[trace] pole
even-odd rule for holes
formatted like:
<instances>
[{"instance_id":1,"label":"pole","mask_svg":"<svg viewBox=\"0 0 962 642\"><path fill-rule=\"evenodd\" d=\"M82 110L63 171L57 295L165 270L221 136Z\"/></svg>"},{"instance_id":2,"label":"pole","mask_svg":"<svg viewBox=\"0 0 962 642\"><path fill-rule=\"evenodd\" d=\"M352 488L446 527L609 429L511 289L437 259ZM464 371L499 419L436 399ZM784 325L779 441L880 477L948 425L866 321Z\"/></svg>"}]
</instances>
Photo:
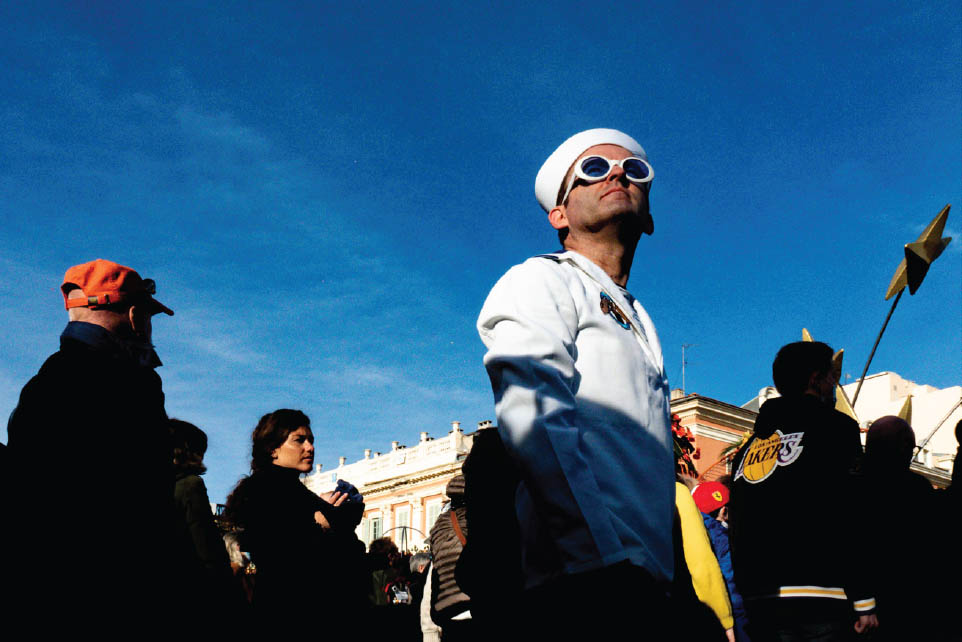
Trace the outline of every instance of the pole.
<instances>
[{"instance_id":1,"label":"pole","mask_svg":"<svg viewBox=\"0 0 962 642\"><path fill-rule=\"evenodd\" d=\"M857 399L864 380L881 338L894 311L899 301L905 290L904 286L895 298L881 329L876 339L870 354L864 368L851 403L852 408L854 410Z\"/></svg>"},{"instance_id":2,"label":"pole","mask_svg":"<svg viewBox=\"0 0 962 642\"><path fill-rule=\"evenodd\" d=\"M696 344L682 344L682 376L683 380L682 389L683 393L687 394L686 381L686 359L685 352L686 348L694 346Z\"/></svg>"},{"instance_id":3,"label":"pole","mask_svg":"<svg viewBox=\"0 0 962 642\"><path fill-rule=\"evenodd\" d=\"M934 429L929 434L917 447L916 454L920 453L935 434L956 409L962 404L962 397L946 414L938 423Z\"/></svg>"}]
</instances>

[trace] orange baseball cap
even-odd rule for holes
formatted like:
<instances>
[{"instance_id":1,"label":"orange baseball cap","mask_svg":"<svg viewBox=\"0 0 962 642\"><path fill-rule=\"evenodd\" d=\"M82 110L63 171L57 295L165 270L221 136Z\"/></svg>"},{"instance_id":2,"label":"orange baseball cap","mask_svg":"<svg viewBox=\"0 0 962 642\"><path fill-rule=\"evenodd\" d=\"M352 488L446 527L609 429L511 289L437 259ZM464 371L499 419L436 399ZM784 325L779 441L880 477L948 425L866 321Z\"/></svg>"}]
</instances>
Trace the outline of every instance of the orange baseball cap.
<instances>
[{"instance_id":1,"label":"orange baseball cap","mask_svg":"<svg viewBox=\"0 0 962 642\"><path fill-rule=\"evenodd\" d=\"M174 312L152 297L156 290L156 283L151 279L144 279L133 269L107 260L97 259L90 262L71 267L66 271L61 289L64 297L66 309L78 307L88 307L93 309L125 301L147 301L153 309L153 313L163 312L172 316ZM68 299L69 292L79 288L87 297Z\"/></svg>"}]
</instances>

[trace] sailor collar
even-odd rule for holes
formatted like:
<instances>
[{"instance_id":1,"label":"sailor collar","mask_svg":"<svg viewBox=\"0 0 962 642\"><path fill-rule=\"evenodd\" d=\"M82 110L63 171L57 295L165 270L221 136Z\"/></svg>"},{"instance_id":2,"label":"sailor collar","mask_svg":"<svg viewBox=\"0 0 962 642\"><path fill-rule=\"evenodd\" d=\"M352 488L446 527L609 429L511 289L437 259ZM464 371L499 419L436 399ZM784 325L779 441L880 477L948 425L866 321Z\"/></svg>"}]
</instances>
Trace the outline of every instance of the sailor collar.
<instances>
[{"instance_id":1,"label":"sailor collar","mask_svg":"<svg viewBox=\"0 0 962 642\"><path fill-rule=\"evenodd\" d=\"M613 322L617 322L624 328L635 332L646 351L650 352L653 361L657 361L655 357L654 348L649 341L645 324L640 317L636 309L626 295L627 290L617 285L605 271L586 257L574 251L569 250L539 256L560 263L565 262L573 265L598 284L601 291L600 301L592 305L599 305L603 313L613 316ZM608 309L606 309L606 297L608 301ZM611 314L609 310L616 313Z\"/></svg>"}]
</instances>

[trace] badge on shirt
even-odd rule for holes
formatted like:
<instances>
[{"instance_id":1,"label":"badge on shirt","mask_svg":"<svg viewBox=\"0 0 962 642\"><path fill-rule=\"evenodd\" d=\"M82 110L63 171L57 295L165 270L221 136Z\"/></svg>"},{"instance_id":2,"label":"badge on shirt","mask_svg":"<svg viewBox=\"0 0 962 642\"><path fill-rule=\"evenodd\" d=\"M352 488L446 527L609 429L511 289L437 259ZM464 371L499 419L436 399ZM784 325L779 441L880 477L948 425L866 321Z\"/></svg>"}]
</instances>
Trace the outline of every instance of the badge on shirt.
<instances>
[{"instance_id":1,"label":"badge on shirt","mask_svg":"<svg viewBox=\"0 0 962 642\"><path fill-rule=\"evenodd\" d=\"M625 329L629 329L630 326L626 316L621 311L612 299L605 292L601 292L600 299L600 307L603 313L612 317L619 325Z\"/></svg>"}]
</instances>

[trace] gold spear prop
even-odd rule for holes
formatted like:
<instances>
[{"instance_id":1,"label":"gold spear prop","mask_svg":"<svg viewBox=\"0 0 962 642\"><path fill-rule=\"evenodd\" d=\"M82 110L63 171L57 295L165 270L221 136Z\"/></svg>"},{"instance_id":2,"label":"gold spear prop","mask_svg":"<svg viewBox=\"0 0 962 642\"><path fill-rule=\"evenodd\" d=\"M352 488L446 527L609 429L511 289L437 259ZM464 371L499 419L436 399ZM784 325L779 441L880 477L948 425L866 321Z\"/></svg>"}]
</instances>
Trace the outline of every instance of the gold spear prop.
<instances>
[{"instance_id":1,"label":"gold spear prop","mask_svg":"<svg viewBox=\"0 0 962 642\"><path fill-rule=\"evenodd\" d=\"M897 295L880 330L864 368L851 403L854 407L869 367L887 325L907 285L911 294L914 295L928 271L931 264L941 254L952 239L942 236L950 207L948 203L929 224L915 242L904 245L904 258L898 266L886 293L885 300Z\"/></svg>"}]
</instances>

